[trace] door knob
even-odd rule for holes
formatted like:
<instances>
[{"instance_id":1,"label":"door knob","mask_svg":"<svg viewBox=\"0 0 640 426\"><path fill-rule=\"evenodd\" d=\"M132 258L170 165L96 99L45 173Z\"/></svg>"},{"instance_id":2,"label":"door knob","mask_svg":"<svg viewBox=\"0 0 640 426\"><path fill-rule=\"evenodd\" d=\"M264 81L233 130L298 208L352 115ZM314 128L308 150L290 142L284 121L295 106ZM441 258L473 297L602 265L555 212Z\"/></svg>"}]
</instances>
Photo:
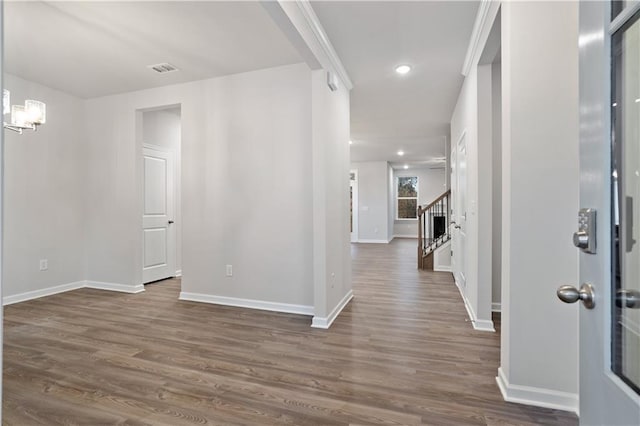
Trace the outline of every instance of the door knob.
<instances>
[{"instance_id":1,"label":"door knob","mask_svg":"<svg viewBox=\"0 0 640 426\"><path fill-rule=\"evenodd\" d=\"M640 292L633 290L618 290L616 294L616 305L621 308L640 309Z\"/></svg>"},{"instance_id":2,"label":"door knob","mask_svg":"<svg viewBox=\"0 0 640 426\"><path fill-rule=\"evenodd\" d=\"M175 222L172 220L168 220L168 224L172 224Z\"/></svg>"},{"instance_id":3,"label":"door knob","mask_svg":"<svg viewBox=\"0 0 640 426\"><path fill-rule=\"evenodd\" d=\"M590 284L586 283L581 286L579 290L573 286L567 285L559 287L557 291L557 295L560 300L566 303L574 303L581 299L585 308L589 309L593 309L595 305L595 294L593 288Z\"/></svg>"}]
</instances>

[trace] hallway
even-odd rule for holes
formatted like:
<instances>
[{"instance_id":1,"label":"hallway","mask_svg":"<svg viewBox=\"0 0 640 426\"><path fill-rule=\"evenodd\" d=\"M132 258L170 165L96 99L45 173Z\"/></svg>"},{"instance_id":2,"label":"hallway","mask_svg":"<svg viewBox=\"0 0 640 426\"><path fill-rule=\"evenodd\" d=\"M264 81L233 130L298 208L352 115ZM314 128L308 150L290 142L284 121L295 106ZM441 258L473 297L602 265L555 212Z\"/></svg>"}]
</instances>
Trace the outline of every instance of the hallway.
<instances>
[{"instance_id":1,"label":"hallway","mask_svg":"<svg viewBox=\"0 0 640 426\"><path fill-rule=\"evenodd\" d=\"M495 324L498 332L493 333L474 331L470 323L461 298L450 273L420 271L416 269L416 239L395 239L389 244L352 244L354 300L350 310L352 321L362 327L357 334L377 333L377 339L382 328L389 333L388 349L395 348L391 358L397 363L415 368L415 373L403 379L411 382L422 400L420 404L427 413L421 416L426 424L547 425L557 424L568 425L577 424L577 417L571 413L532 407L504 402L495 381L500 355L499 323Z\"/></svg>"},{"instance_id":2,"label":"hallway","mask_svg":"<svg viewBox=\"0 0 640 426\"><path fill-rule=\"evenodd\" d=\"M500 425L578 424L573 414L504 403L495 382L499 353L499 334L476 332L466 320L466 312L449 273L427 273L415 269L415 239L398 239L389 244L352 244L354 299L328 331L309 328L309 317L177 301L178 279L147 286L144 294L125 294L83 289L5 307L3 422L10 425L53 424L150 424L154 425L221 424L263 424L328 425L367 424Z\"/></svg>"}]
</instances>

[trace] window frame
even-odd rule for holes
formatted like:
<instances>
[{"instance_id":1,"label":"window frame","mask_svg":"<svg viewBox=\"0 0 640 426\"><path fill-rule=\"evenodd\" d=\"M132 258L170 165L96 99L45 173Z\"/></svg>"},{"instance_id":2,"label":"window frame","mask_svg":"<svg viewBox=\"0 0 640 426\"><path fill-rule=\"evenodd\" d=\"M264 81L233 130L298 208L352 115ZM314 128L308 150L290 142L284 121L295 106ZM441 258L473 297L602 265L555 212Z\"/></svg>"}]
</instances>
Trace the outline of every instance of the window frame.
<instances>
[{"instance_id":1,"label":"window frame","mask_svg":"<svg viewBox=\"0 0 640 426\"><path fill-rule=\"evenodd\" d=\"M419 206L419 189L420 181L419 176L415 175L407 175L405 176L396 176L395 183L395 190L394 188L395 196L395 220L400 221L418 221L418 215L417 210ZM416 178L416 197L399 197L399 182L401 178ZM415 218L399 218L399 200L406 200L416 199L416 209Z\"/></svg>"}]
</instances>

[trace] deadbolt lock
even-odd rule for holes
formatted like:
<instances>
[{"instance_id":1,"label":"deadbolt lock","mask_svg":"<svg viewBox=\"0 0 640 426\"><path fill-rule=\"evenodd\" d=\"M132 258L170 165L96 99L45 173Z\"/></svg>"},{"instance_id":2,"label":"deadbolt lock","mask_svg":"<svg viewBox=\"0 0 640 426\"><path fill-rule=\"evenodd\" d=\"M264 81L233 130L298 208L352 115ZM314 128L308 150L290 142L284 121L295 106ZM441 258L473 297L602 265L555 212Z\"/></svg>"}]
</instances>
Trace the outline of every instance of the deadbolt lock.
<instances>
[{"instance_id":1,"label":"deadbolt lock","mask_svg":"<svg viewBox=\"0 0 640 426\"><path fill-rule=\"evenodd\" d=\"M594 254L596 253L596 209L584 208L579 210L578 221L578 231L573 234L573 244L585 253Z\"/></svg>"}]
</instances>

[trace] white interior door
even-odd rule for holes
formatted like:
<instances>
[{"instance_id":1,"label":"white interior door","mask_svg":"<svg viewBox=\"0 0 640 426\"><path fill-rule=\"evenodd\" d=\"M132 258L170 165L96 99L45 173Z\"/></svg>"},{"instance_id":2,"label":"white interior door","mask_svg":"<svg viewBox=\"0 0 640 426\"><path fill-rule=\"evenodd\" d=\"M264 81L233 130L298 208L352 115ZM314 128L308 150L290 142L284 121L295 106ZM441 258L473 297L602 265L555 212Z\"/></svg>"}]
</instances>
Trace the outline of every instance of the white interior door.
<instances>
[{"instance_id":1,"label":"white interior door","mask_svg":"<svg viewBox=\"0 0 640 426\"><path fill-rule=\"evenodd\" d=\"M607 2L580 2L580 207L595 209L597 225L589 221L582 245L595 244L595 253L580 252L580 275L581 293L574 292L572 298L590 299L587 284L592 285L594 306L583 301L579 316L580 423L584 425L640 425L640 286L638 273L640 265L640 221L638 216L640 197L640 69L640 24L631 14L617 22L625 26L611 25L611 4Z\"/></svg>"},{"instance_id":2,"label":"white interior door","mask_svg":"<svg viewBox=\"0 0 640 426\"><path fill-rule=\"evenodd\" d=\"M456 249L454 252L455 262L454 277L458 286L463 289L466 287L467 257L467 236L466 231L467 209L467 153L466 134L464 133L456 145L455 166L455 172L456 176L455 181L456 186L455 205L455 216L454 237L456 240Z\"/></svg>"},{"instance_id":3,"label":"white interior door","mask_svg":"<svg viewBox=\"0 0 640 426\"><path fill-rule=\"evenodd\" d=\"M174 159L173 152L157 147L145 146L143 153L144 186L143 191L144 200L143 215L143 282L147 283L175 276L176 242L176 233L173 225L175 210L174 194L175 190Z\"/></svg>"}]
</instances>

